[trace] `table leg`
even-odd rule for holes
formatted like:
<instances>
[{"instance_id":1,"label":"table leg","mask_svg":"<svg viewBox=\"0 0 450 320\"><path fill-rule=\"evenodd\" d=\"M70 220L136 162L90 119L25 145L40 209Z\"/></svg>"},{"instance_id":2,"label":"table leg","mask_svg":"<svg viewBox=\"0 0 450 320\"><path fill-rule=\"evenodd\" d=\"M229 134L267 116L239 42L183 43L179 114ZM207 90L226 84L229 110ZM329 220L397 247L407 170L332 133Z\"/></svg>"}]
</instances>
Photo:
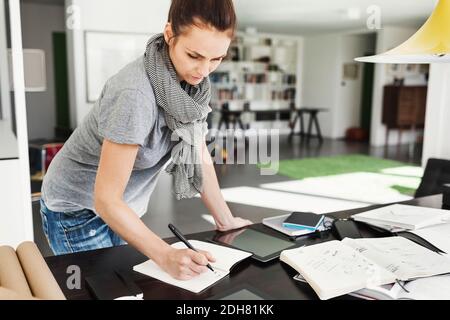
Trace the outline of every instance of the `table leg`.
<instances>
[{"instance_id":1,"label":"table leg","mask_svg":"<svg viewBox=\"0 0 450 320\"><path fill-rule=\"evenodd\" d=\"M304 121L303 114L300 110L298 113L298 114L300 121L300 135L302 138L305 134L304 129Z\"/></svg>"},{"instance_id":2,"label":"table leg","mask_svg":"<svg viewBox=\"0 0 450 320\"><path fill-rule=\"evenodd\" d=\"M313 113L310 113L308 128L307 135L307 136L308 141L312 136L312 127L314 119L313 118Z\"/></svg>"},{"instance_id":3,"label":"table leg","mask_svg":"<svg viewBox=\"0 0 450 320\"><path fill-rule=\"evenodd\" d=\"M244 127L243 123L242 122L240 115L238 118L238 123L241 129L244 130L245 130Z\"/></svg>"},{"instance_id":4,"label":"table leg","mask_svg":"<svg viewBox=\"0 0 450 320\"><path fill-rule=\"evenodd\" d=\"M316 125L317 136L320 141L324 140L323 139L322 134L321 136L321 131L320 126L318 120L318 116L317 118L318 113L316 112L311 116L313 116L315 125Z\"/></svg>"},{"instance_id":5,"label":"table leg","mask_svg":"<svg viewBox=\"0 0 450 320\"><path fill-rule=\"evenodd\" d=\"M218 130L220 130L223 123L224 124L226 125L226 117L224 113L222 112L221 111L221 115L218 126Z\"/></svg>"},{"instance_id":6,"label":"table leg","mask_svg":"<svg viewBox=\"0 0 450 320\"><path fill-rule=\"evenodd\" d=\"M293 122L290 123L290 129L291 127L290 136L291 136L295 135L294 134L296 123L298 118L297 114L295 114Z\"/></svg>"},{"instance_id":7,"label":"table leg","mask_svg":"<svg viewBox=\"0 0 450 320\"><path fill-rule=\"evenodd\" d=\"M415 149L416 139L417 139L416 132L416 128L414 124L411 129L412 135L412 141L410 141L409 148L409 158L413 158Z\"/></svg>"},{"instance_id":8,"label":"table leg","mask_svg":"<svg viewBox=\"0 0 450 320\"><path fill-rule=\"evenodd\" d=\"M388 126L386 129L385 144L386 149L388 147L389 133L390 130Z\"/></svg>"}]
</instances>

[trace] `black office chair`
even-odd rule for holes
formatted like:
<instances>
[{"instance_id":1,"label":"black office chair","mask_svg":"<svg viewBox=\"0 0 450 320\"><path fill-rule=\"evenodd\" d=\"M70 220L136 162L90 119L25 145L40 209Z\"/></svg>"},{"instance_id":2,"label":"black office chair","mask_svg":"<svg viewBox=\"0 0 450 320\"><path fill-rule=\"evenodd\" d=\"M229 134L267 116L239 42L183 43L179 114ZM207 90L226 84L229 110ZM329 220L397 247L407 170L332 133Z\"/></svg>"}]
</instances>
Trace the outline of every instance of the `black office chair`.
<instances>
[{"instance_id":1,"label":"black office chair","mask_svg":"<svg viewBox=\"0 0 450 320\"><path fill-rule=\"evenodd\" d=\"M415 193L415 197L422 197L437 194L443 193L443 185L450 183L450 160L438 159L430 158L427 163L423 177L419 187Z\"/></svg>"}]
</instances>

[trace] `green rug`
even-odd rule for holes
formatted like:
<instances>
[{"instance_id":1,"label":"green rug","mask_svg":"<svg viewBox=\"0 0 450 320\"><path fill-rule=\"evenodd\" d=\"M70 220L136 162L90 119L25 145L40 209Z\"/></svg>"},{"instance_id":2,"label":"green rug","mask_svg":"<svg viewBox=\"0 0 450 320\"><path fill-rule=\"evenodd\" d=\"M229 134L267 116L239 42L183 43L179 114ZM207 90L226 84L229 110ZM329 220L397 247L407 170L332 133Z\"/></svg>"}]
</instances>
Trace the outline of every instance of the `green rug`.
<instances>
[{"instance_id":1,"label":"green rug","mask_svg":"<svg viewBox=\"0 0 450 320\"><path fill-rule=\"evenodd\" d=\"M406 187L397 185L394 185L389 188L391 188L398 191L398 192L402 194L407 195L414 197L415 193L417 189L411 188Z\"/></svg>"},{"instance_id":2,"label":"green rug","mask_svg":"<svg viewBox=\"0 0 450 320\"><path fill-rule=\"evenodd\" d=\"M295 179L303 179L307 178L328 176L348 173L361 172L368 172L381 173L381 170L389 168L408 166L412 166L410 164L397 161L378 158L364 155L355 154L353 155L343 155L327 157L311 158L296 160L283 160L279 162L279 167L278 174ZM415 191L414 189L406 188L399 186L392 186L402 194L413 195ZM263 164L258 164L259 167L270 167Z\"/></svg>"}]
</instances>

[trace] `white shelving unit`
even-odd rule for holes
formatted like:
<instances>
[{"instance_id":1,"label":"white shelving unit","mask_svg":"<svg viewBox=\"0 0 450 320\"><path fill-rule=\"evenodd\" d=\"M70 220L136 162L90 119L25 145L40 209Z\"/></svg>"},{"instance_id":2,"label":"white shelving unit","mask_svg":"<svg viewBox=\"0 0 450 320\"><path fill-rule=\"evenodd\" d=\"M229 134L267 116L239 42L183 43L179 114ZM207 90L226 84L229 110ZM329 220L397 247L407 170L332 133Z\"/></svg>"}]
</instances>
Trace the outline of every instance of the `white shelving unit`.
<instances>
[{"instance_id":1,"label":"white shelving unit","mask_svg":"<svg viewBox=\"0 0 450 320\"><path fill-rule=\"evenodd\" d=\"M212 84L212 95L211 105L215 113L213 120L215 127L218 124L222 108L226 107L231 111L243 111L248 109L253 112L244 112L241 117L245 125L251 128L276 128L289 131L287 116L282 119L277 118L268 120L258 120L258 113L254 111L287 110L291 105L300 106L300 93L301 65L303 46L303 39L298 37L264 34L256 34L238 33L229 50L229 56L210 77Z\"/></svg>"}]
</instances>

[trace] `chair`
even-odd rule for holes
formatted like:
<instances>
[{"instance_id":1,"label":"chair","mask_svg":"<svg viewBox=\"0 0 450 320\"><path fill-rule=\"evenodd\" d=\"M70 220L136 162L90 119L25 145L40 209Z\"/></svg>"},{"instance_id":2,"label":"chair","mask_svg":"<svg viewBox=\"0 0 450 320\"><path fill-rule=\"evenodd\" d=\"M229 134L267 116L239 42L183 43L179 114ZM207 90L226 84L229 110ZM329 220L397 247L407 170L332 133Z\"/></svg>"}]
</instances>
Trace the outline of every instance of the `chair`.
<instances>
[{"instance_id":1,"label":"chair","mask_svg":"<svg viewBox=\"0 0 450 320\"><path fill-rule=\"evenodd\" d=\"M443 193L443 185L449 183L450 183L450 160L430 158L427 163L423 177L419 187L415 193L415 197L422 197L437 194Z\"/></svg>"}]
</instances>

